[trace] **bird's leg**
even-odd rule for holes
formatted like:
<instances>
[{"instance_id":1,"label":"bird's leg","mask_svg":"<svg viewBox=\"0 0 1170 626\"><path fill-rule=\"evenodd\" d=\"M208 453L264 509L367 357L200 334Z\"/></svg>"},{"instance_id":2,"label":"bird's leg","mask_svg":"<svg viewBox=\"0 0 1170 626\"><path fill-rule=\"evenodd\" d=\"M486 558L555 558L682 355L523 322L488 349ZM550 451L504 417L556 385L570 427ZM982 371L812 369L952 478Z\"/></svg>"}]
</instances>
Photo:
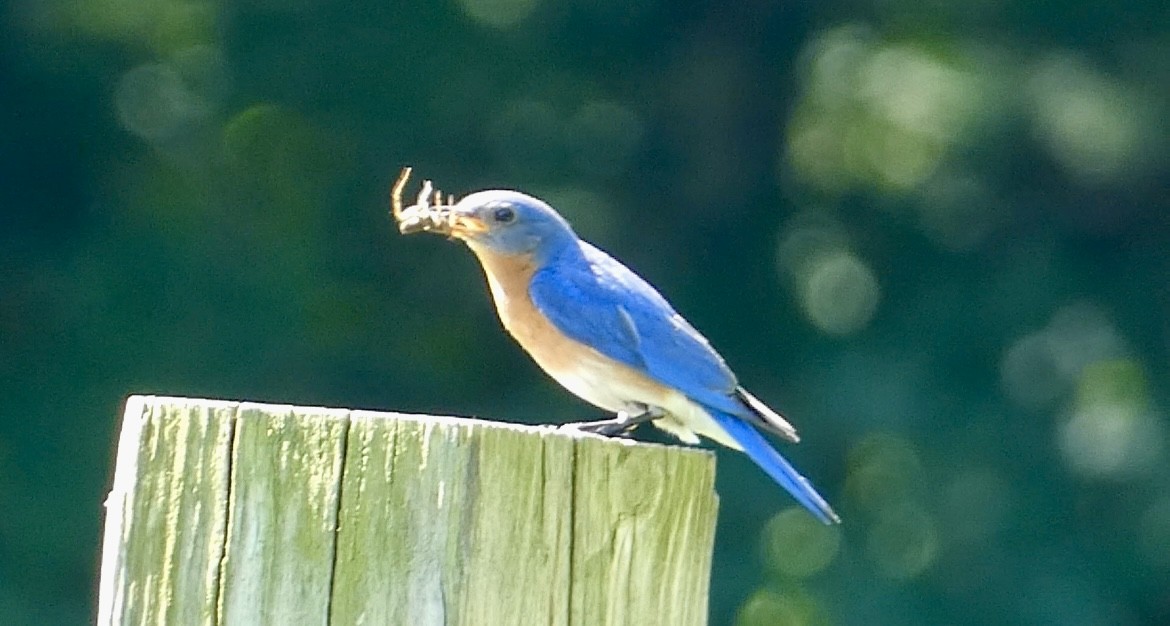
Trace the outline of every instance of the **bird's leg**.
<instances>
[{"instance_id":1,"label":"bird's leg","mask_svg":"<svg viewBox=\"0 0 1170 626\"><path fill-rule=\"evenodd\" d=\"M626 409L619 410L613 419L599 421L570 423L562 425L559 429L587 432L609 437L629 435L641 424L663 417L666 413L661 408L639 404L629 404Z\"/></svg>"}]
</instances>

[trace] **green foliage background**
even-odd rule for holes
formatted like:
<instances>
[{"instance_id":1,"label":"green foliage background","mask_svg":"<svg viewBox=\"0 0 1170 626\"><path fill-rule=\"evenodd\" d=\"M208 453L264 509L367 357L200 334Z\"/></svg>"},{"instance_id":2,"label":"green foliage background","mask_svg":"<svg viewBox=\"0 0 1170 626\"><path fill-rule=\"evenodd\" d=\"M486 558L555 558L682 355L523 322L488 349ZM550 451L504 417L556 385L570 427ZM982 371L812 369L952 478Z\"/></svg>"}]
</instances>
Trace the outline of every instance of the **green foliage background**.
<instances>
[{"instance_id":1,"label":"green foliage background","mask_svg":"<svg viewBox=\"0 0 1170 626\"><path fill-rule=\"evenodd\" d=\"M805 442L785 449L844 515L840 529L817 527L743 458L720 452L721 515L711 603L714 624L1164 624L1170 622L1170 475L1167 471L1170 277L1170 8L1162 0L926 2L453 0L411 3L382 0L16 0L0 8L0 608L4 624L80 624L91 620L102 509L121 401L134 392L460 414L536 422L594 419L598 414L548 381L499 329L473 258L437 237L399 238L388 218L386 190L403 164L457 194L490 187L513 187L548 199L575 223L579 232L645 275L720 348L749 389L793 418Z\"/></svg>"}]
</instances>

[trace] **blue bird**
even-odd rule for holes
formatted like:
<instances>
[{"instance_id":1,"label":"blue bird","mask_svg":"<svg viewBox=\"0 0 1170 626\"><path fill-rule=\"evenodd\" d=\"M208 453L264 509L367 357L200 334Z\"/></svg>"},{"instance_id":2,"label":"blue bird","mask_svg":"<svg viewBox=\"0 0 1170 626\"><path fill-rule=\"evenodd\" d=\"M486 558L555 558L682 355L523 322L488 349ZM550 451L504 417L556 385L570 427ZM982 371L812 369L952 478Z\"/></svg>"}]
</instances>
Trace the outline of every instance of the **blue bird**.
<instances>
[{"instance_id":1,"label":"blue bird","mask_svg":"<svg viewBox=\"0 0 1170 626\"><path fill-rule=\"evenodd\" d=\"M403 233L427 230L463 240L482 264L502 325L546 373L578 397L617 415L614 419L571 426L607 435L623 434L648 421L686 443L698 444L700 435L744 453L824 524L840 523L839 517L803 476L768 443L757 427L793 442L800 441L792 425L744 389L718 353L650 284L604 252L577 237L567 221L543 201L515 191L491 190L471 194L454 203L427 206L428 183L415 208L429 211L419 224L399 223ZM396 218L400 207L398 198L408 170L395 188Z\"/></svg>"}]
</instances>

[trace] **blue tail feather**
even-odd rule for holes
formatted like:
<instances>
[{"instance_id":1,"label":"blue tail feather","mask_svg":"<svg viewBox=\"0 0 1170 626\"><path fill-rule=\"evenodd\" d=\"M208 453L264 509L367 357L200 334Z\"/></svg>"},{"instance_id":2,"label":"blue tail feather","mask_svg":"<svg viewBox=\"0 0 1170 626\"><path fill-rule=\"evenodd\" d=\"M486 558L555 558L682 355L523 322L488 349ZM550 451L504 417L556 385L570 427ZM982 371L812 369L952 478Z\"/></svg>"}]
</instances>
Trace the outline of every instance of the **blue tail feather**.
<instances>
[{"instance_id":1,"label":"blue tail feather","mask_svg":"<svg viewBox=\"0 0 1170 626\"><path fill-rule=\"evenodd\" d=\"M825 524L833 524L840 523L840 519L823 497L814 489L808 480L798 473L792 465L781 456L757 430L739 418L727 414L711 410L711 414L718 424L736 441L741 445L745 454L774 480L783 487L801 504Z\"/></svg>"}]
</instances>

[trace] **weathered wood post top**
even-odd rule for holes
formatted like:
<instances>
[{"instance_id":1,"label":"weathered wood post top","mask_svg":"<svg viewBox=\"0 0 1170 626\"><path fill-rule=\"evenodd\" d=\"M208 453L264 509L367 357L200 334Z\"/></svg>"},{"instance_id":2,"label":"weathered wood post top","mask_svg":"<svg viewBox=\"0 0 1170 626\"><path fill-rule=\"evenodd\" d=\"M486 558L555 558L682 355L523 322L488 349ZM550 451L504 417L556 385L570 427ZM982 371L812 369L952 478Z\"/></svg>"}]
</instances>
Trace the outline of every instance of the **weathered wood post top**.
<instances>
[{"instance_id":1,"label":"weathered wood post top","mask_svg":"<svg viewBox=\"0 0 1170 626\"><path fill-rule=\"evenodd\" d=\"M455 418L133 395L127 402L107 511L101 570L98 624L320 625L668 624L674 626L705 624L717 504L712 453L697 449L637 443L561 432L548 428Z\"/></svg>"}]
</instances>

